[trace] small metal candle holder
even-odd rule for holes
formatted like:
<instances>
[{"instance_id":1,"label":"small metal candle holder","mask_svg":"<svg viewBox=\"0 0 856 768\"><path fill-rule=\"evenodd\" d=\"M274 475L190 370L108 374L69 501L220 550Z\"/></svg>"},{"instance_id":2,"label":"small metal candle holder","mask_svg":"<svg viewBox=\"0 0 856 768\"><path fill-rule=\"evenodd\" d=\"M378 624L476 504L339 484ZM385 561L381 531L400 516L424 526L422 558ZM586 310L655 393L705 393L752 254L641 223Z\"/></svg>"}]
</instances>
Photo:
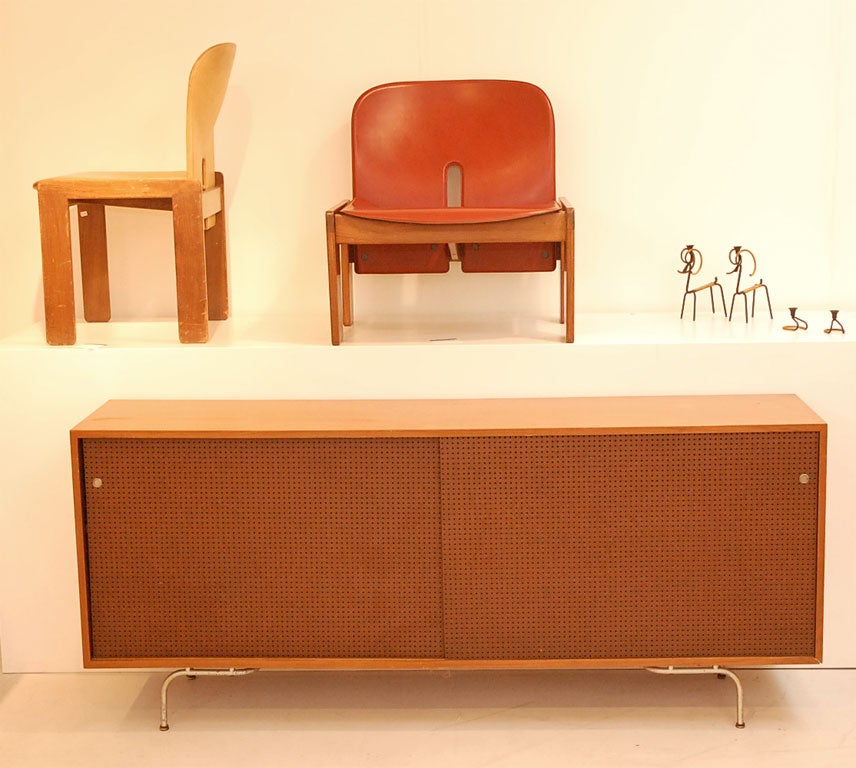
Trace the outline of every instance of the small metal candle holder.
<instances>
[{"instance_id":1,"label":"small metal candle holder","mask_svg":"<svg viewBox=\"0 0 856 768\"><path fill-rule=\"evenodd\" d=\"M808 324L796 315L797 307L790 307L789 310L793 324L783 326L783 330L792 331L803 330L807 330Z\"/></svg>"},{"instance_id":2,"label":"small metal candle holder","mask_svg":"<svg viewBox=\"0 0 856 768\"><path fill-rule=\"evenodd\" d=\"M830 309L831 317L831 322L829 328L824 329L824 333L829 334L833 332L838 332L845 333L845 330L842 324L838 319L838 309Z\"/></svg>"}]
</instances>

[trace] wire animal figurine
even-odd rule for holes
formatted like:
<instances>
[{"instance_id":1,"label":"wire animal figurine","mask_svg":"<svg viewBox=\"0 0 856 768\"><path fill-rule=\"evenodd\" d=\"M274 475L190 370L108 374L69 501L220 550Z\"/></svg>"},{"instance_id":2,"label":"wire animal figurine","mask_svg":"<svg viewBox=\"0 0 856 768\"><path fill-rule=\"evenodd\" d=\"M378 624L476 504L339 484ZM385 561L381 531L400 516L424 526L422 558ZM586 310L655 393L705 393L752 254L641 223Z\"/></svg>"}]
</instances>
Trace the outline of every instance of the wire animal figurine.
<instances>
[{"instance_id":1,"label":"wire animal figurine","mask_svg":"<svg viewBox=\"0 0 856 768\"><path fill-rule=\"evenodd\" d=\"M756 283L741 289L741 283L744 265L743 260L744 254L748 254L752 260L752 269L748 276L753 277L757 269L757 261L752 251L740 246L734 246L728 254L729 262L735 267L726 274L737 274L737 281L734 293L732 297L730 310L728 314L729 322L732 319L735 301L738 296L742 296L744 303L744 313L747 324L749 319L748 294L752 295L751 315L754 319L755 303L755 295L758 290L763 289L766 296L770 318L773 320L773 316L768 288L761 279Z\"/></svg>"},{"instance_id":2,"label":"wire animal figurine","mask_svg":"<svg viewBox=\"0 0 856 768\"><path fill-rule=\"evenodd\" d=\"M696 294L705 290L710 290L710 295L712 311L715 315L714 287L719 288L724 314L727 314L726 310L724 292L722 285L718 283L717 277L712 281L691 289L690 284L692 277L700 273L703 262L703 254L690 243L682 249L680 256L683 266L677 273L686 275L686 283L682 302L680 318L683 318L687 295L691 295L693 300L693 321L696 321Z\"/></svg>"}]
</instances>

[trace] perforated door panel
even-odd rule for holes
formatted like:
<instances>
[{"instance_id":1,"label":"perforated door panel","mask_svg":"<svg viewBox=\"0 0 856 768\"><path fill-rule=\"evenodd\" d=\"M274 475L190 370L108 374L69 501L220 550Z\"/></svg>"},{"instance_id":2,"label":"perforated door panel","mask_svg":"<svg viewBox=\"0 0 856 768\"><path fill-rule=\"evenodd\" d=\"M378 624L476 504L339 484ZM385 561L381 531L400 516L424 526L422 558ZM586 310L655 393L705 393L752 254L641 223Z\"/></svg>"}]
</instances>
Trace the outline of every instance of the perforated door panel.
<instances>
[{"instance_id":1,"label":"perforated door panel","mask_svg":"<svg viewBox=\"0 0 856 768\"><path fill-rule=\"evenodd\" d=\"M811 656L815 653L817 568L819 437L815 432L483 437L453 438L442 442L445 636L447 657L457 659L623 659L634 658Z\"/></svg>"},{"instance_id":2,"label":"perforated door panel","mask_svg":"<svg viewBox=\"0 0 856 768\"><path fill-rule=\"evenodd\" d=\"M82 443L85 528L92 658L225 657L434 657L442 655L441 577L437 440L428 439L85 439Z\"/></svg>"}]
</instances>

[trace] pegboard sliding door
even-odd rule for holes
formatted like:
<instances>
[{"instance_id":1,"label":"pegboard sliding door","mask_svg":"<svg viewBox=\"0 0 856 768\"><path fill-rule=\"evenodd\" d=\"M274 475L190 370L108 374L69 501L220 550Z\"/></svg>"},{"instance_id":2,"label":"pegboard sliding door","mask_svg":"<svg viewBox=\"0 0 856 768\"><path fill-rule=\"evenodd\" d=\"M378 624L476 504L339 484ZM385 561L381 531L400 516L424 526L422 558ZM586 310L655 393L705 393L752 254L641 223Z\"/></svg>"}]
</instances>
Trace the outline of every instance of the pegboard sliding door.
<instances>
[{"instance_id":1,"label":"pegboard sliding door","mask_svg":"<svg viewBox=\"0 0 856 768\"><path fill-rule=\"evenodd\" d=\"M821 456L820 434L816 431L720 432L712 433L606 434L449 438L441 445L445 649L449 659L660 659L744 657L810 659L818 657L818 490Z\"/></svg>"},{"instance_id":2,"label":"pegboard sliding door","mask_svg":"<svg viewBox=\"0 0 856 768\"><path fill-rule=\"evenodd\" d=\"M426 658L442 656L442 632L438 446L436 439L176 439L81 439L80 455L88 620L88 649L91 660L219 658Z\"/></svg>"}]
</instances>

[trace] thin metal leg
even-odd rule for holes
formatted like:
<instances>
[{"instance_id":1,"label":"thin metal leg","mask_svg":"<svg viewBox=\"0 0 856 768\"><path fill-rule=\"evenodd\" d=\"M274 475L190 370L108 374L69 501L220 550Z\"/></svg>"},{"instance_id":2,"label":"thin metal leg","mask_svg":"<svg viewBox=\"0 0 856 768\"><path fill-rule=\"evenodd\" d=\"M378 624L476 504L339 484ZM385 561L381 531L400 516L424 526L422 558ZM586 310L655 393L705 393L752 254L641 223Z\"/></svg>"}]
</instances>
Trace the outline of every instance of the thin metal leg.
<instances>
[{"instance_id":1,"label":"thin metal leg","mask_svg":"<svg viewBox=\"0 0 856 768\"><path fill-rule=\"evenodd\" d=\"M161 718L159 727L161 731L165 731L169 730L167 707L167 698L168 688L174 680L185 675L190 680L194 680L198 676L241 676L260 671L256 668L238 669L234 668L224 669L194 669L190 667L174 671L167 676L164 681L161 688Z\"/></svg>"},{"instance_id":2,"label":"thin metal leg","mask_svg":"<svg viewBox=\"0 0 856 768\"><path fill-rule=\"evenodd\" d=\"M741 682L737 675L732 671L715 664L712 668L674 668L672 665L667 668L645 668L650 672L658 674L675 675L688 675L713 674L720 678L729 677L735 684L737 696L736 705L736 720L735 727L743 729L745 725L743 710L743 690Z\"/></svg>"}]
</instances>

